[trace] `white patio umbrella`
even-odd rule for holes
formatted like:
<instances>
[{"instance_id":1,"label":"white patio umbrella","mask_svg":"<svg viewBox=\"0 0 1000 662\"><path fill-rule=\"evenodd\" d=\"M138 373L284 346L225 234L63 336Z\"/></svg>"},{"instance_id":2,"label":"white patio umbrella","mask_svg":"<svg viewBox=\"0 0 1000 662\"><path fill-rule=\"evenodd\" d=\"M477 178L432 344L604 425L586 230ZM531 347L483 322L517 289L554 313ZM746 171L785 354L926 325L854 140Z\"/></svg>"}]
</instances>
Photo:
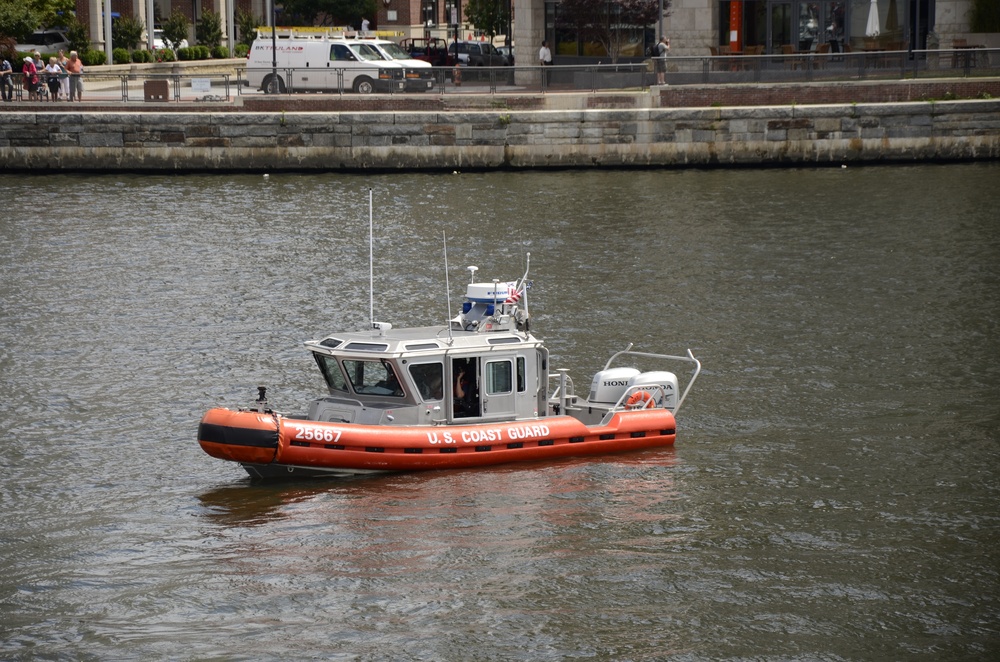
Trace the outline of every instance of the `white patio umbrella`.
<instances>
[{"instance_id":1,"label":"white patio umbrella","mask_svg":"<svg viewBox=\"0 0 1000 662\"><path fill-rule=\"evenodd\" d=\"M869 37L877 37L880 33L880 26L878 10L877 0L871 0L865 35Z\"/></svg>"}]
</instances>

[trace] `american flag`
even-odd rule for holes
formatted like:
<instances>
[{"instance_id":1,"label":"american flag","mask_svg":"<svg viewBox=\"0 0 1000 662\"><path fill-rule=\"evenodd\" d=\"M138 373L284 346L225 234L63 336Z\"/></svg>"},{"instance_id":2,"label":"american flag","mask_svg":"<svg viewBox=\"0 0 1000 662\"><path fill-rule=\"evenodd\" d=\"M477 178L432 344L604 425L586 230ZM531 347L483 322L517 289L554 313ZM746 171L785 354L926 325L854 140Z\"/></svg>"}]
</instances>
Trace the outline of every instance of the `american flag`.
<instances>
[{"instance_id":1,"label":"american flag","mask_svg":"<svg viewBox=\"0 0 1000 662\"><path fill-rule=\"evenodd\" d=\"M516 303L520 300L524 293L526 289L530 288L532 284L531 281L524 281L519 289L517 289L510 294L509 295L504 302L506 304L512 304Z\"/></svg>"}]
</instances>

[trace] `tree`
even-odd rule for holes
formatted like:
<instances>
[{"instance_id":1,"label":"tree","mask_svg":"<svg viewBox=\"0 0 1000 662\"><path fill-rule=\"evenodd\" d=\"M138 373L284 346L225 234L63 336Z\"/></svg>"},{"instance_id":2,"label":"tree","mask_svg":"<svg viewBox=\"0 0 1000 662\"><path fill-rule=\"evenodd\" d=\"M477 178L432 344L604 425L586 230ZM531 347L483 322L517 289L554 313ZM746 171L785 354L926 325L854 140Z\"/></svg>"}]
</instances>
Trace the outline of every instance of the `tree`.
<instances>
[{"instance_id":1,"label":"tree","mask_svg":"<svg viewBox=\"0 0 1000 662\"><path fill-rule=\"evenodd\" d=\"M67 24L67 37L70 44L70 50L75 50L81 53L88 50L90 46L89 32L86 26L74 17Z\"/></svg>"},{"instance_id":2,"label":"tree","mask_svg":"<svg viewBox=\"0 0 1000 662\"><path fill-rule=\"evenodd\" d=\"M635 38L635 32L655 23L659 20L659 0L563 0L558 6L557 25L575 30L581 40L599 43L609 55L613 62L617 62L624 46ZM669 14L670 0L663 0L664 15Z\"/></svg>"},{"instance_id":3,"label":"tree","mask_svg":"<svg viewBox=\"0 0 1000 662\"><path fill-rule=\"evenodd\" d=\"M145 26L142 20L127 15L121 16L114 20L112 24L112 42L116 48L118 47L126 49L130 52L138 48L139 44L142 40L145 30Z\"/></svg>"},{"instance_id":4,"label":"tree","mask_svg":"<svg viewBox=\"0 0 1000 662\"><path fill-rule=\"evenodd\" d=\"M188 38L190 24L185 14L176 9L167 20L162 24L163 38L169 44L171 49L175 49L184 41Z\"/></svg>"},{"instance_id":5,"label":"tree","mask_svg":"<svg viewBox=\"0 0 1000 662\"><path fill-rule=\"evenodd\" d=\"M195 34L197 43L211 48L217 47L222 41L221 15L210 10L204 10L195 27Z\"/></svg>"},{"instance_id":6,"label":"tree","mask_svg":"<svg viewBox=\"0 0 1000 662\"><path fill-rule=\"evenodd\" d=\"M34 30L39 26L40 14L36 12L29 6L9 0L0 0L0 35L12 38L15 43L22 43L26 42Z\"/></svg>"},{"instance_id":7,"label":"tree","mask_svg":"<svg viewBox=\"0 0 1000 662\"><path fill-rule=\"evenodd\" d=\"M283 5L283 11L281 21L282 25L337 25L341 26L352 25L356 27L360 26L361 19L365 17L372 18L377 14L376 0L284 0Z\"/></svg>"},{"instance_id":8,"label":"tree","mask_svg":"<svg viewBox=\"0 0 1000 662\"><path fill-rule=\"evenodd\" d=\"M464 9L464 15L476 28L483 31L489 36L491 41L498 34L506 34L509 16L508 9L508 0L467 0Z\"/></svg>"},{"instance_id":9,"label":"tree","mask_svg":"<svg viewBox=\"0 0 1000 662\"><path fill-rule=\"evenodd\" d=\"M236 21L238 29L239 42L251 47L257 35L256 29L266 24L264 19L256 16L251 12L244 11L241 9L236 9Z\"/></svg>"}]
</instances>

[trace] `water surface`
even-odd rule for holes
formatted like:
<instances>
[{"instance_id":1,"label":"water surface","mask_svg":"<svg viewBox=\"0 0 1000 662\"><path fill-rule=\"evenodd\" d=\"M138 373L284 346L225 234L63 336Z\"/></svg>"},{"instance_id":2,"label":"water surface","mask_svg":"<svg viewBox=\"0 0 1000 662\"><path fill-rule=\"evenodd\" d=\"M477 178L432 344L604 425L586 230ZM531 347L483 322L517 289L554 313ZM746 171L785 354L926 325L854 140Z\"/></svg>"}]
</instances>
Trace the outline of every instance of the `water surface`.
<instances>
[{"instance_id":1,"label":"water surface","mask_svg":"<svg viewBox=\"0 0 1000 662\"><path fill-rule=\"evenodd\" d=\"M107 176L0 176L0 380L4 452L0 458L0 656L7 659L680 660L753 659L991 659L1000 655L999 490L1000 236L997 231L999 165L972 164L843 169L509 173L437 175ZM209 407L247 405L265 383L274 407L299 412L323 384L301 342L335 330L363 328L370 317L368 187L375 195L374 315L397 326L443 322L448 315L442 235L447 235L452 305L457 306L472 263L481 278L517 278L531 252L533 329L581 385L631 341L641 350L680 353L690 347L706 367L680 415L675 449L514 467L270 485L251 484L240 467L208 458L194 440L199 417Z\"/></svg>"}]
</instances>

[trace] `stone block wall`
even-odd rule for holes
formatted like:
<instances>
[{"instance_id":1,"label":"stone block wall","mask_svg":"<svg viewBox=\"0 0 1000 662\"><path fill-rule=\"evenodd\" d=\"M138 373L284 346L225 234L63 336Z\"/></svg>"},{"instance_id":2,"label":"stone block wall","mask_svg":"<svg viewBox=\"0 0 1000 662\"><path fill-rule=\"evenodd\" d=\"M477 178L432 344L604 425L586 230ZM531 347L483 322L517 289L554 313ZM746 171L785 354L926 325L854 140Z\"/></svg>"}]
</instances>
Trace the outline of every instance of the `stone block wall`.
<instances>
[{"instance_id":1,"label":"stone block wall","mask_svg":"<svg viewBox=\"0 0 1000 662\"><path fill-rule=\"evenodd\" d=\"M0 168L10 171L143 171L416 170L625 167L664 167L773 164L792 165L1000 158L1000 99L872 104L859 103L806 106L536 110L300 112L237 113L233 112L7 112L0 130Z\"/></svg>"}]
</instances>

